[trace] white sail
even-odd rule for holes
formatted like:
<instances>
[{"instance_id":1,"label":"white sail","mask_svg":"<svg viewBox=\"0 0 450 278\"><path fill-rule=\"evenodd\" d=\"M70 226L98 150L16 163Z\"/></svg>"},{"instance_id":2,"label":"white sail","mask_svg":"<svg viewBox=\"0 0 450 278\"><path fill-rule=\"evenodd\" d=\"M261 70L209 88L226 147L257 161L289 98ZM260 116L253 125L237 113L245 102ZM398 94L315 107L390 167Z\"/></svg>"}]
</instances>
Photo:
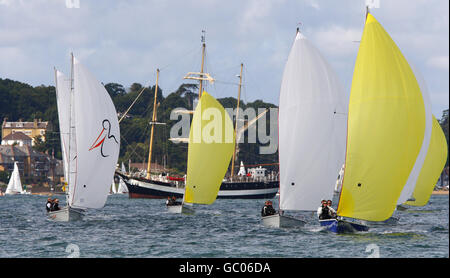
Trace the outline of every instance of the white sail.
<instances>
[{"instance_id":1,"label":"white sail","mask_svg":"<svg viewBox=\"0 0 450 278\"><path fill-rule=\"evenodd\" d=\"M111 190L112 194L117 194L117 191L115 183L113 178L111 185Z\"/></svg>"},{"instance_id":2,"label":"white sail","mask_svg":"<svg viewBox=\"0 0 450 278\"><path fill-rule=\"evenodd\" d=\"M7 188L5 194L19 194L23 193L22 184L21 185L20 175L17 163L16 161L14 164L14 169L10 177L9 184L8 182Z\"/></svg>"},{"instance_id":3,"label":"white sail","mask_svg":"<svg viewBox=\"0 0 450 278\"><path fill-rule=\"evenodd\" d=\"M68 170L69 172L69 140L70 118L71 84L71 80L65 76L62 72L56 70L56 89L57 103L59 124L61 145L64 174L65 182L68 182L69 175Z\"/></svg>"},{"instance_id":4,"label":"white sail","mask_svg":"<svg viewBox=\"0 0 450 278\"><path fill-rule=\"evenodd\" d=\"M124 175L126 173L126 169L123 163L123 161L121 165L121 170Z\"/></svg>"},{"instance_id":5,"label":"white sail","mask_svg":"<svg viewBox=\"0 0 450 278\"><path fill-rule=\"evenodd\" d=\"M420 151L412 170L397 202L398 205L405 203L412 195L414 191L419 175L425 160L426 155L428 151L431 140L432 126L432 114L431 101L429 96L428 89L427 85L422 75L418 69L413 65L409 61L409 66L410 66L415 76L420 88L420 91L422 94L425 110L425 132L424 137Z\"/></svg>"},{"instance_id":6,"label":"white sail","mask_svg":"<svg viewBox=\"0 0 450 278\"><path fill-rule=\"evenodd\" d=\"M74 77L72 110L74 111L72 122L75 126L76 132L76 174L74 180L70 180L72 193L69 200L70 206L81 208L101 208L105 204L110 187L118 157L120 144L120 133L116 110L110 97L103 85L98 82L95 78L78 60L74 58L73 69ZM70 172L74 171L71 164Z\"/></svg>"},{"instance_id":7,"label":"white sail","mask_svg":"<svg viewBox=\"0 0 450 278\"><path fill-rule=\"evenodd\" d=\"M124 193L128 193L128 191L127 187L125 183L121 177L119 177L119 184L118 193L122 194Z\"/></svg>"},{"instance_id":8,"label":"white sail","mask_svg":"<svg viewBox=\"0 0 450 278\"><path fill-rule=\"evenodd\" d=\"M345 158L346 130L346 98L338 78L329 65L319 52L300 32L296 37L285 66L281 85L279 107L279 146L280 168L280 210L316 210L320 203L321 199L332 199L336 178Z\"/></svg>"}]
</instances>

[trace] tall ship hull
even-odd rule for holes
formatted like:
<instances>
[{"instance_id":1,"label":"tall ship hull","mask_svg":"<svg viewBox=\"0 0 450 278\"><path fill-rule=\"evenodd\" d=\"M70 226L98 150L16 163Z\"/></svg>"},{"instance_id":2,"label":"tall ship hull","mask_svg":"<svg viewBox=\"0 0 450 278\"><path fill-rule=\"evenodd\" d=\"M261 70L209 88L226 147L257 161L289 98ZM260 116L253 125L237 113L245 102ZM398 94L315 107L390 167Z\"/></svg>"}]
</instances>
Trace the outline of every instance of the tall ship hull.
<instances>
[{"instance_id":1,"label":"tall ship hull","mask_svg":"<svg viewBox=\"0 0 450 278\"><path fill-rule=\"evenodd\" d=\"M184 191L184 182L171 182L160 180L153 180L137 177L130 177L116 171L116 175L120 176L124 181L128 189L130 198L141 198L160 199L174 196L177 198L183 198ZM265 179L260 181L251 180L235 181L223 181L217 196L218 199L270 199L275 197L279 187L279 183L278 179L272 180Z\"/></svg>"}]
</instances>

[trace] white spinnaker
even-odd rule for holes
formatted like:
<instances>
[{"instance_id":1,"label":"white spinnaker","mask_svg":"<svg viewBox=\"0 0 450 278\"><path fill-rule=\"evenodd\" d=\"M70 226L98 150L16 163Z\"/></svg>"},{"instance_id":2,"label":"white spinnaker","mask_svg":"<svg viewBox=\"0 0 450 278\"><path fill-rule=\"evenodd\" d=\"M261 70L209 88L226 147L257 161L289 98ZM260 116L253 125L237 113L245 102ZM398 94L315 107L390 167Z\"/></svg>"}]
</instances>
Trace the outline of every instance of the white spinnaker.
<instances>
[{"instance_id":1,"label":"white spinnaker","mask_svg":"<svg viewBox=\"0 0 450 278\"><path fill-rule=\"evenodd\" d=\"M23 193L22 184L21 185L20 175L18 167L17 162L14 162L14 168L12 173L8 184L6 189L5 194L12 194L19 193Z\"/></svg>"},{"instance_id":2,"label":"white spinnaker","mask_svg":"<svg viewBox=\"0 0 450 278\"><path fill-rule=\"evenodd\" d=\"M76 182L71 200L71 205L75 207L84 208L100 208L104 206L109 192L118 157L120 144L120 133L116 110L110 97L103 85L99 83L96 79L78 60L74 58L74 97L77 152L77 167Z\"/></svg>"},{"instance_id":3,"label":"white spinnaker","mask_svg":"<svg viewBox=\"0 0 450 278\"><path fill-rule=\"evenodd\" d=\"M128 193L128 191L127 187L125 183L121 177L119 177L119 184L118 193Z\"/></svg>"},{"instance_id":4,"label":"white spinnaker","mask_svg":"<svg viewBox=\"0 0 450 278\"><path fill-rule=\"evenodd\" d=\"M417 68L408 61L411 68L415 76L420 88L422 95L425 108L425 132L423 141L422 146L412 170L397 202L398 205L406 202L412 195L414 191L418 178L426 157L429 147L431 139L432 127L432 113L431 102L428 91L427 85L422 75Z\"/></svg>"},{"instance_id":5,"label":"white spinnaker","mask_svg":"<svg viewBox=\"0 0 450 278\"><path fill-rule=\"evenodd\" d=\"M70 120L70 102L71 80L65 76L62 72L56 70L56 88L57 104L59 124L61 145L63 163L64 173L65 182L68 182L69 160L68 161L69 142Z\"/></svg>"},{"instance_id":6,"label":"white spinnaker","mask_svg":"<svg viewBox=\"0 0 450 278\"><path fill-rule=\"evenodd\" d=\"M279 148L280 170L280 208L284 210L311 210L315 211L320 204L321 199L332 199L336 178L345 159L347 99L337 76L319 52L302 34L298 33L285 66L281 85L279 107Z\"/></svg>"}]
</instances>

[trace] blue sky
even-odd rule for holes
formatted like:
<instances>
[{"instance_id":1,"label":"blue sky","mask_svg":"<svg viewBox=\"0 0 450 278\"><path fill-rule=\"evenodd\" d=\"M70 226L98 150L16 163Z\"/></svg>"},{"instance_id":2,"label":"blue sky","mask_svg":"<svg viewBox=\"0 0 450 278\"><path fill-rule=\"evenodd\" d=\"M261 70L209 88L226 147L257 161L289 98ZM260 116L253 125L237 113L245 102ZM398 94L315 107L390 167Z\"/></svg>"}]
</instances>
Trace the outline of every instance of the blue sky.
<instances>
[{"instance_id":1,"label":"blue sky","mask_svg":"<svg viewBox=\"0 0 450 278\"><path fill-rule=\"evenodd\" d=\"M245 102L259 99L277 104L283 68L298 26L328 60L338 74L348 94L350 87L356 57L364 23L364 0L244 0L115 0L79 0L80 8L68 8L65 0L0 0L0 76L28 83L34 86L54 84L53 66L68 74L70 70L69 56L72 51L103 83L116 82L128 87L135 81L147 86L155 84L156 68L161 68L160 85L166 95L176 89L183 81L183 76L189 71L199 71L201 53L200 32L206 29L207 57L206 69L217 81L212 85L207 85L207 90L216 97L236 96L240 62L244 63L244 85L242 97ZM434 115L439 119L444 109L448 109L449 95L449 0L380 0L380 8L373 9L372 13L392 37L407 58L422 74L428 86Z\"/></svg>"}]
</instances>

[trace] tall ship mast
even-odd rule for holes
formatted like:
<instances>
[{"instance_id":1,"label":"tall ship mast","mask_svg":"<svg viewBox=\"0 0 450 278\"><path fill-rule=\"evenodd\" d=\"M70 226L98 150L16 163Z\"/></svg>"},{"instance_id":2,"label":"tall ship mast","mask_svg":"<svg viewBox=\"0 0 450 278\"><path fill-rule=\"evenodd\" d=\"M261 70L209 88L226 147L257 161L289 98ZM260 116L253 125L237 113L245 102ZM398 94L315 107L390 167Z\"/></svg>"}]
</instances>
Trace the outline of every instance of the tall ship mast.
<instances>
[{"instance_id":1,"label":"tall ship mast","mask_svg":"<svg viewBox=\"0 0 450 278\"><path fill-rule=\"evenodd\" d=\"M185 178L174 178L167 174L156 176L151 176L151 163L155 132L155 126L157 118L157 106L156 102L159 77L159 70L157 70L157 74L154 97L153 108L153 116L151 120L151 126L150 143L146 174L143 176L134 175L120 171L116 171L116 175L122 178L127 187L130 198L165 198L170 197L183 198L185 190ZM246 170L242 162L237 175L235 175L235 165L237 153L237 145L234 150L231 165L230 175L224 179L220 187L217 197L219 199L265 199L275 197L279 187L278 174L266 175L266 168L259 167ZM205 31L202 31L201 44L202 42L202 54L200 72L188 72L184 78L185 79L195 80L199 82L199 100L204 90L204 82L214 83L214 79L205 71L206 45ZM244 127L239 130L235 130L234 135L237 143L239 138L248 127L256 122L266 111L265 111L249 122ZM240 79L238 93L238 99L236 113L236 129L239 115L239 104L242 82L242 75L243 63L241 66ZM175 138L179 140L170 139L173 141L187 142L186 138ZM191 114L192 110L187 112Z\"/></svg>"}]
</instances>

